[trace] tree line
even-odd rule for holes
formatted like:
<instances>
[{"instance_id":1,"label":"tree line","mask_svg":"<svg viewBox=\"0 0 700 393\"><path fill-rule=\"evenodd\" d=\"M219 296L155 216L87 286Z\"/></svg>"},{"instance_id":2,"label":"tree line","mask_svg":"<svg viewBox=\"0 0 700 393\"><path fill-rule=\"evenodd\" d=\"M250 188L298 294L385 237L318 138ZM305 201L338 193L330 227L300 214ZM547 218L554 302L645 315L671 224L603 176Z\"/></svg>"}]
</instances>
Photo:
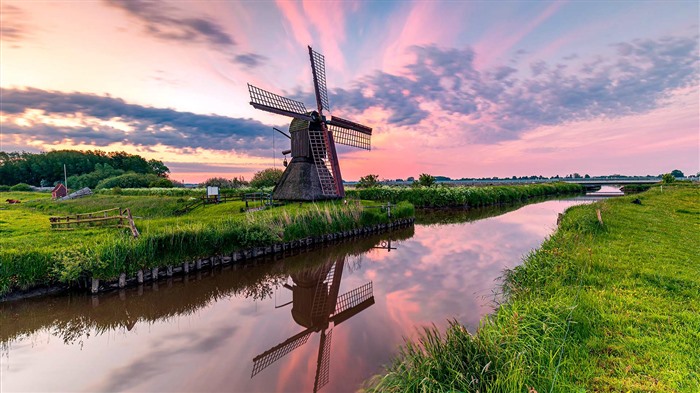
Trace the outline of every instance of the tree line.
<instances>
[{"instance_id":1,"label":"tree line","mask_svg":"<svg viewBox=\"0 0 700 393\"><path fill-rule=\"evenodd\" d=\"M152 159L148 160L140 156L122 152L85 151L67 150L58 150L49 152L36 153L22 152L8 152L0 151L0 185L12 185L20 183L45 187L52 186L64 180L64 164L68 176L74 179L97 172L101 175L113 175L132 173L150 175L161 178L166 178L170 169L160 161Z\"/></svg>"}]
</instances>

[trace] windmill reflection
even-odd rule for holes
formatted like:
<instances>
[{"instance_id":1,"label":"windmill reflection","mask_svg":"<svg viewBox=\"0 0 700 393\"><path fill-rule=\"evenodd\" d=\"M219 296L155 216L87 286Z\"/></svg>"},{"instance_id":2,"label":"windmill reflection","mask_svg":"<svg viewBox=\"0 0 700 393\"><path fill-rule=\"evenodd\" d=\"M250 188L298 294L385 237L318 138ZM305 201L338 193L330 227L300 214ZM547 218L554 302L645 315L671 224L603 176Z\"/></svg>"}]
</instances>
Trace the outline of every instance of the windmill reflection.
<instances>
[{"instance_id":1,"label":"windmill reflection","mask_svg":"<svg viewBox=\"0 0 700 393\"><path fill-rule=\"evenodd\" d=\"M292 285L284 284L284 287L292 291L292 301L284 305L292 304L291 314L295 322L306 329L254 358L251 378L295 349L305 344L312 333L321 332L314 385L315 393L329 382L331 337L332 333L331 322L336 326L374 304L372 281L339 296L338 294L345 263L345 256L332 259L324 264L302 272L291 274Z\"/></svg>"}]
</instances>

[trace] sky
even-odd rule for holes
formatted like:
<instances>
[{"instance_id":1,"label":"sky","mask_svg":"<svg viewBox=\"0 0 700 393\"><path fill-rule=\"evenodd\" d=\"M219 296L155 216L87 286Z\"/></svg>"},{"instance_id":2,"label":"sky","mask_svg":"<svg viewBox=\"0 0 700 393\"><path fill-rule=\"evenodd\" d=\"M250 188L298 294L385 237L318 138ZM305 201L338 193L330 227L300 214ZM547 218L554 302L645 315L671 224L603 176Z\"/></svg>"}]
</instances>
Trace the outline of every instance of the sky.
<instances>
[{"instance_id":1,"label":"sky","mask_svg":"<svg viewBox=\"0 0 700 393\"><path fill-rule=\"evenodd\" d=\"M254 173L268 167L283 168L281 151L289 148L289 140L272 130L289 128L289 118L256 110L249 104L248 83L316 107L307 44L325 56L331 114L373 127L371 151L339 146L340 167L345 181L376 173L381 179L403 179L423 173L454 178L473 177L587 174L655 175L677 169L691 175L700 171L700 4L696 1L303 1L20 1L0 0L0 150L37 152L64 149L124 151L165 162L174 180L197 183L214 176L251 178Z\"/></svg>"}]
</instances>

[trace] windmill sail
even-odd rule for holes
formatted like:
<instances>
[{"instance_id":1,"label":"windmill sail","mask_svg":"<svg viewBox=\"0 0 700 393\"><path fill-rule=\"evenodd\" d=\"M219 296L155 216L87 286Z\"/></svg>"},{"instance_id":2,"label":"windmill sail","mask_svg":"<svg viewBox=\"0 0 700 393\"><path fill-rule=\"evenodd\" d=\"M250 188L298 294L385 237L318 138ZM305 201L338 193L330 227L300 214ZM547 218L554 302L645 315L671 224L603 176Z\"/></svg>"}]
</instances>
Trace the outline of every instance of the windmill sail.
<instances>
[{"instance_id":1,"label":"windmill sail","mask_svg":"<svg viewBox=\"0 0 700 393\"><path fill-rule=\"evenodd\" d=\"M294 100L272 93L249 84L248 85L249 92L251 99L250 103L254 108L274 113L309 121L313 120L311 115L307 114L305 106L302 102Z\"/></svg>"},{"instance_id":2,"label":"windmill sail","mask_svg":"<svg viewBox=\"0 0 700 393\"><path fill-rule=\"evenodd\" d=\"M259 355L253 359L253 369L251 374L251 378L269 366L295 349L306 343L312 332L312 329L307 329L303 331Z\"/></svg>"},{"instance_id":3,"label":"windmill sail","mask_svg":"<svg viewBox=\"0 0 700 393\"><path fill-rule=\"evenodd\" d=\"M322 331L319 347L319 352L317 362L317 366L314 385L314 393L318 392L323 387L329 382L330 376L330 353L332 334L332 329L327 332Z\"/></svg>"},{"instance_id":4,"label":"windmill sail","mask_svg":"<svg viewBox=\"0 0 700 393\"><path fill-rule=\"evenodd\" d=\"M319 113L322 114L323 110L330 110L326 84L325 61L324 56L314 50L309 46L308 48L312 70L314 85Z\"/></svg>"},{"instance_id":5,"label":"windmill sail","mask_svg":"<svg viewBox=\"0 0 700 393\"><path fill-rule=\"evenodd\" d=\"M334 324L336 326L374 304L374 300L372 282L368 282L368 283L338 297L334 314L330 319Z\"/></svg>"},{"instance_id":6,"label":"windmill sail","mask_svg":"<svg viewBox=\"0 0 700 393\"><path fill-rule=\"evenodd\" d=\"M354 130L334 125L329 125L328 128L332 133L335 143L367 150L371 150L371 134L369 134Z\"/></svg>"}]
</instances>

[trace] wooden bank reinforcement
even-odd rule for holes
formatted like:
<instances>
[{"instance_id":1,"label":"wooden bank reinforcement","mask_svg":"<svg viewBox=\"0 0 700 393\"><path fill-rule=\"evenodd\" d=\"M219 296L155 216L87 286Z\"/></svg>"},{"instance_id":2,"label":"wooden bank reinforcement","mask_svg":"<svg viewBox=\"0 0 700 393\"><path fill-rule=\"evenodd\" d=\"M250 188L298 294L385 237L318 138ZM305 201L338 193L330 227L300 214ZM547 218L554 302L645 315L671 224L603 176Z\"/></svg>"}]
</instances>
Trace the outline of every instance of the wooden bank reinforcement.
<instances>
[{"instance_id":1,"label":"wooden bank reinforcement","mask_svg":"<svg viewBox=\"0 0 700 393\"><path fill-rule=\"evenodd\" d=\"M248 266L248 262L254 262L263 258L272 256L275 260L313 250L316 246L329 244L341 240L381 233L395 229L409 226L414 224L415 218L397 219L390 223L380 224L339 232L285 242L279 242L267 246L250 248L233 252L229 254L219 255L184 262L178 265L171 265L136 271L136 276L127 278L126 273L121 273L118 279L106 281L95 278L89 278L91 294L96 294L103 291L125 288L126 286L139 285L147 281L153 281L179 274L188 274L192 271L198 271L205 267L231 264Z\"/></svg>"}]
</instances>

